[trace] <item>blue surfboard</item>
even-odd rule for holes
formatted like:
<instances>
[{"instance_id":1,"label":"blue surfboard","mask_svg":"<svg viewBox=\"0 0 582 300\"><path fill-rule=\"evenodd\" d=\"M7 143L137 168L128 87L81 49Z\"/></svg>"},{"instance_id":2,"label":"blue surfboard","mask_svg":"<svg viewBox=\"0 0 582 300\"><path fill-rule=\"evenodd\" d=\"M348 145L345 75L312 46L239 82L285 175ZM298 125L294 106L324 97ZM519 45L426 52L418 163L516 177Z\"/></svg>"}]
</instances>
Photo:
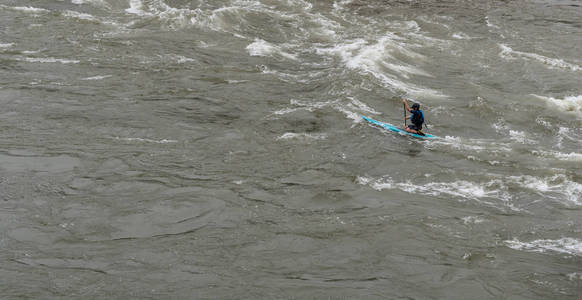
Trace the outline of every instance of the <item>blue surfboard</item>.
<instances>
[{"instance_id":1,"label":"blue surfboard","mask_svg":"<svg viewBox=\"0 0 582 300\"><path fill-rule=\"evenodd\" d=\"M435 139L439 137L429 134L421 135L413 133L408 132L405 130L397 127L391 124L375 120L365 116L362 116L363 119L370 123L391 131L394 132L407 135L418 138L425 139Z\"/></svg>"}]
</instances>

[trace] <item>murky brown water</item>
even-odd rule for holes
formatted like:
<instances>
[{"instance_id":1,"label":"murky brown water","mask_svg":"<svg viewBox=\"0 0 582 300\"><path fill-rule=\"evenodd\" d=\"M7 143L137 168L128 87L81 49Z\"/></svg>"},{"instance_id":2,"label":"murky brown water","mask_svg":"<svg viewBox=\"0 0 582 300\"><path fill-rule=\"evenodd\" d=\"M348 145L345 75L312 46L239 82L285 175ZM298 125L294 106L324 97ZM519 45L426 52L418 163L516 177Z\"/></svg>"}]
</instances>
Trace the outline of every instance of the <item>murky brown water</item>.
<instances>
[{"instance_id":1,"label":"murky brown water","mask_svg":"<svg viewBox=\"0 0 582 300\"><path fill-rule=\"evenodd\" d=\"M0 293L2 299L469 299L577 299L582 291L582 89L582 6L576 1L264 1L108 0L20 1L0 0ZM401 96L421 103L427 119L429 132L442 138L424 142L389 132L362 122L362 114L397 125L403 124Z\"/></svg>"}]
</instances>

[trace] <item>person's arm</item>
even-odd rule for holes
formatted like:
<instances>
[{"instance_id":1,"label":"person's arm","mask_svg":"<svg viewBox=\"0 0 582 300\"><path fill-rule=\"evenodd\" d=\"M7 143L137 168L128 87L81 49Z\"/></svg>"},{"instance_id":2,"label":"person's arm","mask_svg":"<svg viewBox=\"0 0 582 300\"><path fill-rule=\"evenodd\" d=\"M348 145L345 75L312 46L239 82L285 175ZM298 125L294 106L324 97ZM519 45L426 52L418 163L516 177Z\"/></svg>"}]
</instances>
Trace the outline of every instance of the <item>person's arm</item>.
<instances>
[{"instance_id":1,"label":"person's arm","mask_svg":"<svg viewBox=\"0 0 582 300\"><path fill-rule=\"evenodd\" d=\"M410 112L411 111L405 98L404 97L402 101L405 107L406 111Z\"/></svg>"}]
</instances>

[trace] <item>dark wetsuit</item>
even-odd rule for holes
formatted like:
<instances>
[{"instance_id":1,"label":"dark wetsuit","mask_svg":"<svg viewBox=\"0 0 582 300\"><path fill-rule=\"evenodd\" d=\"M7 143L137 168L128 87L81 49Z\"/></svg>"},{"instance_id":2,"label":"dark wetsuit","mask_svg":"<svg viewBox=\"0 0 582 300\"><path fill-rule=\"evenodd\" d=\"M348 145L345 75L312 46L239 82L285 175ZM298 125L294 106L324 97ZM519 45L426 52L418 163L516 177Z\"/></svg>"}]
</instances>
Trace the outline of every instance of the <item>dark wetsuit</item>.
<instances>
[{"instance_id":1,"label":"dark wetsuit","mask_svg":"<svg viewBox=\"0 0 582 300\"><path fill-rule=\"evenodd\" d=\"M422 110L412 110L410 111L411 115L410 119L412 124L407 126L410 129L415 130L417 131L422 130L422 126L424 122L424 116Z\"/></svg>"}]
</instances>

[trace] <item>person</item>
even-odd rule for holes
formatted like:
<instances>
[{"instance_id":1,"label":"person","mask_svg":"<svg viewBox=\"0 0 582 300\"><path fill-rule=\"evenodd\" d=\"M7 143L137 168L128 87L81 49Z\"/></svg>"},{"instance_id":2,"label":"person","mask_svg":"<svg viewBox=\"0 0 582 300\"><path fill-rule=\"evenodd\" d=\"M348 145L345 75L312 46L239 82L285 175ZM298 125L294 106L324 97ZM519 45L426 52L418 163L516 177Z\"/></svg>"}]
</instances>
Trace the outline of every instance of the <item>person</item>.
<instances>
[{"instance_id":1,"label":"person","mask_svg":"<svg viewBox=\"0 0 582 300\"><path fill-rule=\"evenodd\" d=\"M418 103L414 103L411 108L409 107L407 102L406 99L403 99L403 103L406 110L411 113L410 118L410 120L412 124L407 126L405 129L408 132L423 135L425 134L422 131L422 126L424 122L424 115L422 111L421 109L420 111L420 104ZM408 117L405 117L405 121L406 119Z\"/></svg>"}]
</instances>

